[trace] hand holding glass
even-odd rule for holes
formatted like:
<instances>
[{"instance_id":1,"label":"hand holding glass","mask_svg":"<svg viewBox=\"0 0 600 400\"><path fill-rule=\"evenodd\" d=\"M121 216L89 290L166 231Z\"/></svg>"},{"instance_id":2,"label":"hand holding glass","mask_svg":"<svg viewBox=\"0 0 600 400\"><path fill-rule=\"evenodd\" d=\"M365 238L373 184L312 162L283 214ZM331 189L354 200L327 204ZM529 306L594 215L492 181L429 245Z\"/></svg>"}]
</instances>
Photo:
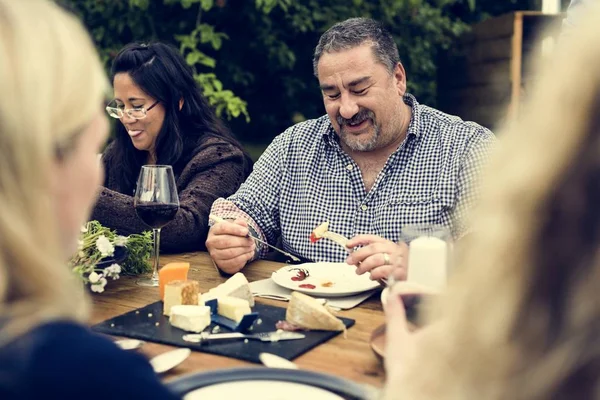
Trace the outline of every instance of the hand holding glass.
<instances>
[{"instance_id":1,"label":"hand holding glass","mask_svg":"<svg viewBox=\"0 0 600 400\"><path fill-rule=\"evenodd\" d=\"M400 240L408 245L407 276L406 281L398 282L395 270L391 273L387 280L388 286L397 286L395 292L411 295L429 294L438 293L444 289L450 267L452 247L452 236L447 228L439 225L409 225L403 227Z\"/></svg>"}]
</instances>

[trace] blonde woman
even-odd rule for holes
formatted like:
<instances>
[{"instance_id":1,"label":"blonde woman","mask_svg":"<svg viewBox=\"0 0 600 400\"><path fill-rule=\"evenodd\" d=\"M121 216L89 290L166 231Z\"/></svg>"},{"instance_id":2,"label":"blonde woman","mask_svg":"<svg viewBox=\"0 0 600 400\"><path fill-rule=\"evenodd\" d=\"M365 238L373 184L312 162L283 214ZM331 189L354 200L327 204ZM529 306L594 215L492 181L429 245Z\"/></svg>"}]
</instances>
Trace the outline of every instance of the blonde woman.
<instances>
[{"instance_id":1,"label":"blonde woman","mask_svg":"<svg viewBox=\"0 0 600 400\"><path fill-rule=\"evenodd\" d=\"M141 356L121 351L109 341L93 334L81 324L86 321L87 302L81 287L66 266L66 260L75 249L79 230L89 214L102 179L102 170L96 156L105 141L108 127L103 108L103 97L108 87L100 62L91 42L80 23L52 2L41 0L0 0L0 350L0 398L123 399L166 399L174 397L160 383L149 365Z\"/></svg>"},{"instance_id":2,"label":"blonde woman","mask_svg":"<svg viewBox=\"0 0 600 400\"><path fill-rule=\"evenodd\" d=\"M561 45L551 63L545 66L529 104L523 111L521 120L504 134L500 152L491 166L480 210L475 219L481 231L467 238L457 264L459 268L440 307L441 319L414 336L407 331L401 303L394 295L388 300L390 342L387 351L388 382L387 399L487 399L600 399L600 25L600 10L596 7Z\"/></svg>"}]
</instances>

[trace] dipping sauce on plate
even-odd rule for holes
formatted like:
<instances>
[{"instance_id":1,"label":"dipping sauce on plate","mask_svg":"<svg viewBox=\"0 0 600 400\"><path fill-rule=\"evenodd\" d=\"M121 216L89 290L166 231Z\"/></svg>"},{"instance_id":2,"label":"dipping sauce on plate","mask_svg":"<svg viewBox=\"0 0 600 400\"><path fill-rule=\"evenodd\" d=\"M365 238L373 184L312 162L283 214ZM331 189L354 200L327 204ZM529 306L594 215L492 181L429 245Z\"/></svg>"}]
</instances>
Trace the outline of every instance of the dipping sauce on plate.
<instances>
[{"instance_id":1,"label":"dipping sauce on plate","mask_svg":"<svg viewBox=\"0 0 600 400\"><path fill-rule=\"evenodd\" d=\"M315 285L309 284L303 284L299 285L300 288L311 289L315 289L316 287Z\"/></svg>"}]
</instances>

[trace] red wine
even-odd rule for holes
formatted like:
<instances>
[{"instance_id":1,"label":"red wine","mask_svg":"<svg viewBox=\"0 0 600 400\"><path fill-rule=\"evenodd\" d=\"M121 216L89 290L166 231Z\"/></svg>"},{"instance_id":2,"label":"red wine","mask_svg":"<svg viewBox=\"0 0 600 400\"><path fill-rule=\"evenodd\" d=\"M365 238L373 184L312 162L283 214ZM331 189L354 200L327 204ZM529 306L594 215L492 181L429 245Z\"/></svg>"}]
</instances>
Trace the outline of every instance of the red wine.
<instances>
[{"instance_id":1,"label":"red wine","mask_svg":"<svg viewBox=\"0 0 600 400\"><path fill-rule=\"evenodd\" d=\"M154 229L161 228L169 223L175 216L179 207L177 204L167 204L143 202L144 203L138 203L135 207L137 215L145 224Z\"/></svg>"}]
</instances>

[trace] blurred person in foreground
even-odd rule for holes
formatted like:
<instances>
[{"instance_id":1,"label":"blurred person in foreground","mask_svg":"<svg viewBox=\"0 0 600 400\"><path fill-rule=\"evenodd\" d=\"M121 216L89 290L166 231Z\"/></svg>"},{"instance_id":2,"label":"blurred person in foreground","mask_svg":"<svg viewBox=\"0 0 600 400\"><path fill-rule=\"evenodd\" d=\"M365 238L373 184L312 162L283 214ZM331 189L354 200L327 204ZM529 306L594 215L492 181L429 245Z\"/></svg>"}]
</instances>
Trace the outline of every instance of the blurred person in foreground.
<instances>
[{"instance_id":1,"label":"blurred person in foreground","mask_svg":"<svg viewBox=\"0 0 600 400\"><path fill-rule=\"evenodd\" d=\"M481 207L474 215L478 232L461 243L456 271L445 294L433 307L431 325L413 334L408 332L402 301L393 294L387 299L388 329L386 399L512 399L600 399L600 202L600 25L600 9L598 5L580 20L580 24L557 48L552 61L545 66L519 121L502 135L502 144L484 179L487 184L482 191Z\"/></svg>"},{"instance_id":2,"label":"blurred person in foreground","mask_svg":"<svg viewBox=\"0 0 600 400\"><path fill-rule=\"evenodd\" d=\"M211 209L212 214L233 220L211 226L206 245L217 266L229 274L239 271L250 261L265 255L268 249L245 236L250 232L273 245L280 236L284 250L311 261L347 262L358 266L358 274L370 273L371 279L386 278L394 266L406 267L406 246L397 245L406 225L430 224L444 226L456 240L469 231L465 217L478 195L474 189L480 169L495 141L494 136L488 129L421 104L407 90L407 77L392 35L379 22L364 18L352 18L336 24L322 35L315 49L313 68L321 89L326 115L294 125L275 138L258 161L253 172L236 193L228 198L216 200ZM327 240L310 243L311 231L325 221L330 221L330 230L351 239L347 246L361 248L348 260L347 249Z\"/></svg>"},{"instance_id":3,"label":"blurred person in foreground","mask_svg":"<svg viewBox=\"0 0 600 400\"><path fill-rule=\"evenodd\" d=\"M172 252L203 250L208 230L208 216L210 208L215 199L233 194L251 171L252 161L225 125L219 120L203 95L190 67L177 49L164 43L157 42L146 44L132 43L123 48L114 59L111 70L114 97L106 109L109 116L118 119L115 138L104 151L102 158L107 175L91 218L126 235L150 229L136 216L133 196L141 166L147 164L172 165L174 173L181 207L172 221L161 230L161 249Z\"/></svg>"},{"instance_id":4,"label":"blurred person in foreground","mask_svg":"<svg viewBox=\"0 0 600 400\"><path fill-rule=\"evenodd\" d=\"M561 35L569 35L572 29L579 25L581 18L585 18L585 16L590 9L594 4L598 3L598 0L571 0L567 9L566 17L563 21Z\"/></svg>"},{"instance_id":5,"label":"blurred person in foreground","mask_svg":"<svg viewBox=\"0 0 600 400\"><path fill-rule=\"evenodd\" d=\"M86 328L88 302L81 283L67 267L67 260L76 249L81 226L89 215L102 180L102 168L96 156L107 138L108 123L103 109L104 97L109 86L93 44L79 21L48 0L0 0L0 161L0 399L169 399L174 397L160 382L149 363L139 354L125 352L108 340L92 333Z\"/></svg>"}]
</instances>

